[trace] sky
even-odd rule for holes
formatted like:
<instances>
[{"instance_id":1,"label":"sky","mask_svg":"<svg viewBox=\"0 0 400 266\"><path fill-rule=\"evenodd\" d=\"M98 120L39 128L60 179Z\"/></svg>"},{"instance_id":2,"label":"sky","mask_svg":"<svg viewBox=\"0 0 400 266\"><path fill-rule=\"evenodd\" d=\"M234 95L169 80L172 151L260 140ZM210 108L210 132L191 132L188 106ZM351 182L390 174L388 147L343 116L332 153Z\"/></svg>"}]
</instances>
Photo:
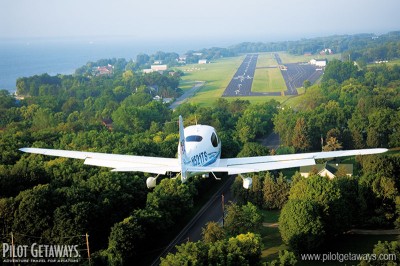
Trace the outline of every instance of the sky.
<instances>
[{"instance_id":1,"label":"sky","mask_svg":"<svg viewBox=\"0 0 400 266\"><path fill-rule=\"evenodd\" d=\"M372 33L381 34L400 29L400 21L398 14L400 7L400 0L334 0L330 1L314 0L207 0L198 1L176 0L65 0L0 0L0 39L21 38L62 38L127 37L136 39L157 41L216 40L228 42L257 41L278 41L327 36L339 34Z\"/></svg>"}]
</instances>

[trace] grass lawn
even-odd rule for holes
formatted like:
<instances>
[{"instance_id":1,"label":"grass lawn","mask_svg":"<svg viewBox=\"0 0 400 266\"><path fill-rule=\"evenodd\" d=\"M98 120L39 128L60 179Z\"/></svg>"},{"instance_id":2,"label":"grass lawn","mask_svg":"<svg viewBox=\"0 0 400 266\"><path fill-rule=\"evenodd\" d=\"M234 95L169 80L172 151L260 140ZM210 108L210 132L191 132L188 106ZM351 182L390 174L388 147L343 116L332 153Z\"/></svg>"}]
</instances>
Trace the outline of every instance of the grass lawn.
<instances>
[{"instance_id":1,"label":"grass lawn","mask_svg":"<svg viewBox=\"0 0 400 266\"><path fill-rule=\"evenodd\" d=\"M278 258L278 254L280 250L284 250L289 248L282 242L279 231L278 227L263 227L260 231L261 236L263 244L262 257L263 261L271 261ZM261 210L261 214L263 218L263 223L277 223L279 218L280 210Z\"/></svg>"}]
</instances>

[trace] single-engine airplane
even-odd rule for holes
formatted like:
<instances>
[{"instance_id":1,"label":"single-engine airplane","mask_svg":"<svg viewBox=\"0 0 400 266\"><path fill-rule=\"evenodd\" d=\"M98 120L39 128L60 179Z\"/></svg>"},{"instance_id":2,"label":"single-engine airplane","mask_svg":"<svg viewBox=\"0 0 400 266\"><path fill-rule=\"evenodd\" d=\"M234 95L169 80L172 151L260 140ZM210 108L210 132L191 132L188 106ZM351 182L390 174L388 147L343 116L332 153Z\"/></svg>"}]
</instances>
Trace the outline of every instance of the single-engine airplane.
<instances>
[{"instance_id":1,"label":"single-engine airplane","mask_svg":"<svg viewBox=\"0 0 400 266\"><path fill-rule=\"evenodd\" d=\"M155 188L158 176L170 173L179 173L183 184L191 176L212 174L217 179L215 173L220 172L225 172L230 175L237 174L243 179L243 188L248 189L252 186L252 181L251 177L245 177L241 174L271 170L290 168L316 164L315 160L318 159L360 155L375 154L386 152L388 149L380 148L308 153L281 155L251 157L237 158L220 158L221 154L221 141L218 137L214 128L207 125L195 125L184 128L182 116L179 116L179 133L178 158L169 158L127 155L111 154L91 152L60 150L36 148L20 148L23 152L46 155L79 159L84 159L84 164L95 166L108 167L117 172L141 172L157 174L157 177L148 177L146 183L148 188Z\"/></svg>"}]
</instances>

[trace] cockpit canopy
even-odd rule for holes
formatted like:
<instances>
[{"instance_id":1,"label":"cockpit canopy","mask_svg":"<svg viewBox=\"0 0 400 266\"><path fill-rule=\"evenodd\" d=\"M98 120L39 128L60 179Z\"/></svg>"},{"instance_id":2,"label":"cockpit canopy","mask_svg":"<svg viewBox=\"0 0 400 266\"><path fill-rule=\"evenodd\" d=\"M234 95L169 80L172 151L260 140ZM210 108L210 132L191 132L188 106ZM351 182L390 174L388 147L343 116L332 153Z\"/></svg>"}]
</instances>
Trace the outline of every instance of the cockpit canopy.
<instances>
[{"instance_id":1,"label":"cockpit canopy","mask_svg":"<svg viewBox=\"0 0 400 266\"><path fill-rule=\"evenodd\" d=\"M187 137L186 138L186 142L201 142L203 139L203 137L198 135L192 135ZM219 142L218 138L215 132L213 132L211 136L211 142L214 147L217 147Z\"/></svg>"},{"instance_id":2,"label":"cockpit canopy","mask_svg":"<svg viewBox=\"0 0 400 266\"><path fill-rule=\"evenodd\" d=\"M205 141L209 143L211 142L212 146L216 148L220 145L220 140L219 140L214 128L210 127L211 126L200 125L196 125L194 126L190 126L186 128L185 129L185 136L186 134L185 141L188 143L194 143L192 144L199 143Z\"/></svg>"}]
</instances>

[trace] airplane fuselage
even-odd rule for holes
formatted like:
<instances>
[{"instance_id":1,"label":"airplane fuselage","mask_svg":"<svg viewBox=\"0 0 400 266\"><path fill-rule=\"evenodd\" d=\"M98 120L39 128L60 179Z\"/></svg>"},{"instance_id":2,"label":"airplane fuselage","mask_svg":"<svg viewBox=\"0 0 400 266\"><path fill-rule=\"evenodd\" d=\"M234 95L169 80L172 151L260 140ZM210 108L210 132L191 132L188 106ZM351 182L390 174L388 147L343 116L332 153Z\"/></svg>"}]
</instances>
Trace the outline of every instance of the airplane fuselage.
<instances>
[{"instance_id":1,"label":"airplane fuselage","mask_svg":"<svg viewBox=\"0 0 400 266\"><path fill-rule=\"evenodd\" d=\"M182 151L182 145L183 144L179 143L178 148L178 155L179 159L183 164L183 168L190 167L199 167L219 165L219 162L221 154L221 142L217 135L216 131L213 127L205 125L195 125L184 128L185 143ZM190 172L187 177L196 175L199 173L194 172ZM183 153L183 159L181 157Z\"/></svg>"}]
</instances>

